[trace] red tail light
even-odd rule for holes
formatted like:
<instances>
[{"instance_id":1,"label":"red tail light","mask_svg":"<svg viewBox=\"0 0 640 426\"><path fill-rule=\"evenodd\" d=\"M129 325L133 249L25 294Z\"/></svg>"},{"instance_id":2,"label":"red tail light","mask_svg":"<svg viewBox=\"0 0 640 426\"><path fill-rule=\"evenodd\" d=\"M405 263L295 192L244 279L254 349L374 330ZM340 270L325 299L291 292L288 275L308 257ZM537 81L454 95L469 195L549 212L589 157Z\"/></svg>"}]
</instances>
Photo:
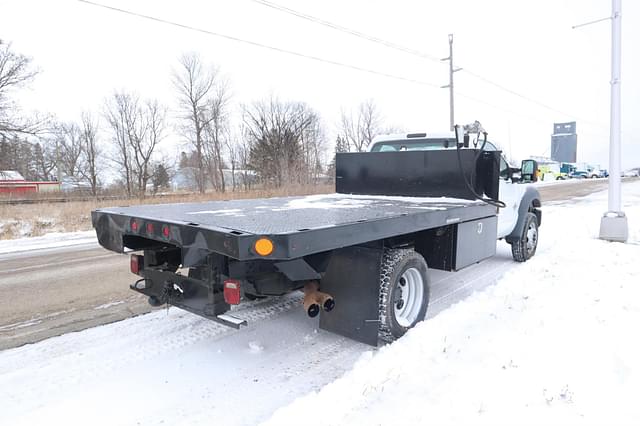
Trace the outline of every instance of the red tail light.
<instances>
[{"instance_id":1,"label":"red tail light","mask_svg":"<svg viewBox=\"0 0 640 426\"><path fill-rule=\"evenodd\" d=\"M170 229L168 225L163 225L162 229L162 233L165 238L169 238L170 236Z\"/></svg>"},{"instance_id":2,"label":"red tail light","mask_svg":"<svg viewBox=\"0 0 640 426\"><path fill-rule=\"evenodd\" d=\"M131 272L135 274L140 275L140 273L144 268L144 257L145 256L132 254L130 260L130 268Z\"/></svg>"},{"instance_id":3,"label":"red tail light","mask_svg":"<svg viewBox=\"0 0 640 426\"><path fill-rule=\"evenodd\" d=\"M133 232L137 232L139 228L139 225L137 221L136 220L132 220L131 223L131 229Z\"/></svg>"},{"instance_id":4,"label":"red tail light","mask_svg":"<svg viewBox=\"0 0 640 426\"><path fill-rule=\"evenodd\" d=\"M224 297L225 301L229 304L236 305L240 303L240 281L236 280L229 279L224 281Z\"/></svg>"},{"instance_id":5,"label":"red tail light","mask_svg":"<svg viewBox=\"0 0 640 426\"><path fill-rule=\"evenodd\" d=\"M151 223L147 223L146 228L147 235L148 234L153 234L154 232L154 225Z\"/></svg>"}]
</instances>

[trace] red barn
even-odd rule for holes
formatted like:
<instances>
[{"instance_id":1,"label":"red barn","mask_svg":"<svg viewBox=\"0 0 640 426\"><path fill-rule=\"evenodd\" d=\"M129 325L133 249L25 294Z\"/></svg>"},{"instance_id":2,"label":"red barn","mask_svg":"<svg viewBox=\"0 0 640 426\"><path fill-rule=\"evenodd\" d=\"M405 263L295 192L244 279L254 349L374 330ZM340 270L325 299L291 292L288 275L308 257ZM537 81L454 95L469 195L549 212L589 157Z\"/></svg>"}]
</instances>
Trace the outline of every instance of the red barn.
<instances>
[{"instance_id":1,"label":"red barn","mask_svg":"<svg viewBox=\"0 0 640 426\"><path fill-rule=\"evenodd\" d=\"M23 176L18 171L0 171L0 194L19 194L39 192L43 192L60 191L60 182L51 182L29 181L25 180Z\"/></svg>"}]
</instances>

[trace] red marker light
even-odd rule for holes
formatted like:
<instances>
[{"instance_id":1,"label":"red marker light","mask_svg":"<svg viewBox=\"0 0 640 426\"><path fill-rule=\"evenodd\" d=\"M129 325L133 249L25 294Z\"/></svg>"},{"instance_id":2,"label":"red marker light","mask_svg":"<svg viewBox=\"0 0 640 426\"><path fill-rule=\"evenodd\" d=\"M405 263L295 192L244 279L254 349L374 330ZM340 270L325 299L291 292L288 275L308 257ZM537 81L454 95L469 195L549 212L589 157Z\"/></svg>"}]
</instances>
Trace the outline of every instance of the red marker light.
<instances>
[{"instance_id":1,"label":"red marker light","mask_svg":"<svg viewBox=\"0 0 640 426\"><path fill-rule=\"evenodd\" d=\"M132 231L137 232L139 227L139 225L137 221L136 220L132 220L131 225L131 229Z\"/></svg>"},{"instance_id":2,"label":"red marker light","mask_svg":"<svg viewBox=\"0 0 640 426\"><path fill-rule=\"evenodd\" d=\"M162 233L165 238L169 238L170 236L170 229L167 225L163 225L162 229Z\"/></svg>"},{"instance_id":3,"label":"red marker light","mask_svg":"<svg viewBox=\"0 0 640 426\"><path fill-rule=\"evenodd\" d=\"M144 256L138 255L131 255L130 262L130 268L131 272L135 274L140 275L140 270L141 272L144 267Z\"/></svg>"},{"instance_id":4,"label":"red marker light","mask_svg":"<svg viewBox=\"0 0 640 426\"><path fill-rule=\"evenodd\" d=\"M223 292L224 298L227 303L231 305L236 305L240 303L240 293L241 295L240 286L240 281L231 279L229 279L224 281L224 288Z\"/></svg>"},{"instance_id":5,"label":"red marker light","mask_svg":"<svg viewBox=\"0 0 640 426\"><path fill-rule=\"evenodd\" d=\"M153 234L154 230L154 225L151 223L147 223L146 228L147 235L148 234Z\"/></svg>"}]
</instances>

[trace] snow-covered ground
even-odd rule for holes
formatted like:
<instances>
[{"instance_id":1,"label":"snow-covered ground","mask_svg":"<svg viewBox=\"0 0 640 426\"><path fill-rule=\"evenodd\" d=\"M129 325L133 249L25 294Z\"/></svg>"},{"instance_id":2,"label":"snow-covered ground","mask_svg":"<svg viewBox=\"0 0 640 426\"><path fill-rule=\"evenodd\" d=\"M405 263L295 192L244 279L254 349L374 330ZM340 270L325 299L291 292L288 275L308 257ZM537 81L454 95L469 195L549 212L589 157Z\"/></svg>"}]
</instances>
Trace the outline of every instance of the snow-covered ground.
<instances>
[{"instance_id":1,"label":"snow-covered ground","mask_svg":"<svg viewBox=\"0 0 640 426\"><path fill-rule=\"evenodd\" d=\"M7 240L0 240L0 254L14 253L18 252L56 248L93 243L97 244L96 234L94 230L84 231L62 233L50 233L37 237L29 237Z\"/></svg>"},{"instance_id":2,"label":"snow-covered ground","mask_svg":"<svg viewBox=\"0 0 640 426\"><path fill-rule=\"evenodd\" d=\"M265 300L240 308L234 315L248 319L250 326L238 332L174 308L0 352L0 425L65 424L254 424L264 421L269 424L640 424L640 350L635 338L640 320L640 288L637 271L640 254L640 182L624 184L624 199L631 229L630 245L615 244L596 240L600 216L606 208L606 194L597 194L574 202L545 208L538 255L527 264L510 263L504 256L504 243L500 243L500 257L450 276L470 281L491 279L487 265L509 270L496 284L443 311L437 301L450 296L433 294L431 317L395 343L378 350L316 329L316 322L305 317L296 294L277 300ZM435 291L447 283L437 279L445 274L433 270Z\"/></svg>"},{"instance_id":3,"label":"snow-covered ground","mask_svg":"<svg viewBox=\"0 0 640 426\"><path fill-rule=\"evenodd\" d=\"M324 424L438 424L506 424L617 424L640 425L640 342L637 337L640 315L640 182L624 186L625 211L629 217L631 235L628 245L598 241L599 217L606 205L606 192L587 197L573 204L544 209L542 235L538 253L531 261L513 268L494 286L461 302L432 319L420 324L396 343L362 357L352 371L319 391L312 393L277 411L267 424ZM326 415L308 416L318 412L318 407L328 407Z\"/></svg>"}]
</instances>

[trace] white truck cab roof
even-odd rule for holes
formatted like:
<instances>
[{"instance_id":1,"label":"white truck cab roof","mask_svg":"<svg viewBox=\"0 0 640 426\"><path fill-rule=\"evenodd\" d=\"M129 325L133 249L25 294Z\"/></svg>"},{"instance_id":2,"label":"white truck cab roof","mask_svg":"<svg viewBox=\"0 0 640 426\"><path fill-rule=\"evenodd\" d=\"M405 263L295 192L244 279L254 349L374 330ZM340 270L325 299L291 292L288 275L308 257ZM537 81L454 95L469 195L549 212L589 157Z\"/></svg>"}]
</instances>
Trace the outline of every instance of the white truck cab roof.
<instances>
[{"instance_id":1,"label":"white truck cab roof","mask_svg":"<svg viewBox=\"0 0 640 426\"><path fill-rule=\"evenodd\" d=\"M455 132L428 133L424 132L416 132L414 133L400 133L380 135L375 137L368 147L367 151L374 151L374 147L381 144L386 145L386 143L406 141L410 143L413 142L417 145L421 142L426 142L432 140L442 141L447 139L449 142L449 148L455 148ZM491 141L487 142L492 146L486 148L491 149L495 149L500 150L500 146ZM394 150L390 143L389 150ZM477 144L480 145L481 141ZM410 147L407 147L410 151Z\"/></svg>"}]
</instances>

